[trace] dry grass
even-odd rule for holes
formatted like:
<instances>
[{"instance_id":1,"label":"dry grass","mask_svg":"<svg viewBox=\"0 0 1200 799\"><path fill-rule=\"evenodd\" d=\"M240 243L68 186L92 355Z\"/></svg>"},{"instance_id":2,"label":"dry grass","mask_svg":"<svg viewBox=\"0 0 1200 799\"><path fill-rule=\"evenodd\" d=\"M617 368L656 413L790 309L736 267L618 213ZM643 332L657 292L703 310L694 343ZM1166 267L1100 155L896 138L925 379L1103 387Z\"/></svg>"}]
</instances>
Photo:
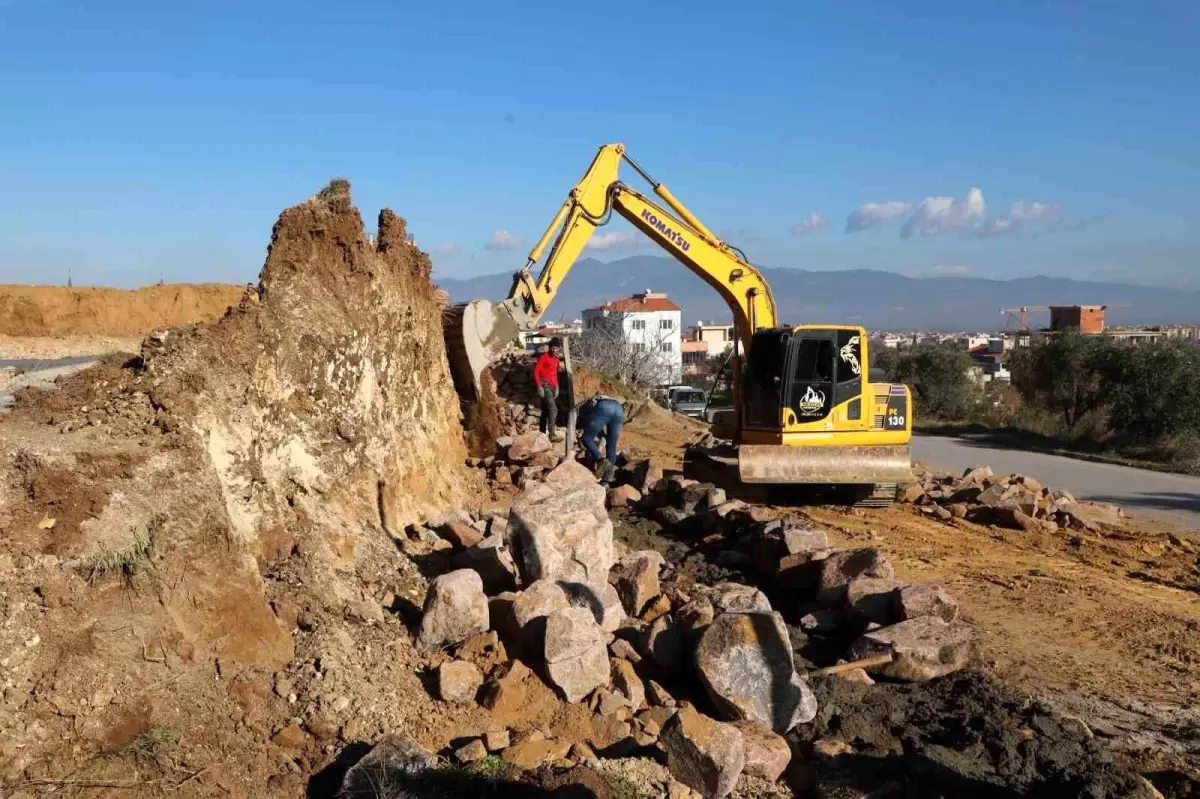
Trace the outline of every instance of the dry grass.
<instances>
[{"instance_id":1,"label":"dry grass","mask_svg":"<svg viewBox=\"0 0 1200 799\"><path fill-rule=\"evenodd\" d=\"M92 586L110 576L118 576L125 582L129 584L152 567L150 556L162 521L154 518L147 526L134 529L130 542L120 549L103 549L81 562L79 569Z\"/></svg>"}]
</instances>

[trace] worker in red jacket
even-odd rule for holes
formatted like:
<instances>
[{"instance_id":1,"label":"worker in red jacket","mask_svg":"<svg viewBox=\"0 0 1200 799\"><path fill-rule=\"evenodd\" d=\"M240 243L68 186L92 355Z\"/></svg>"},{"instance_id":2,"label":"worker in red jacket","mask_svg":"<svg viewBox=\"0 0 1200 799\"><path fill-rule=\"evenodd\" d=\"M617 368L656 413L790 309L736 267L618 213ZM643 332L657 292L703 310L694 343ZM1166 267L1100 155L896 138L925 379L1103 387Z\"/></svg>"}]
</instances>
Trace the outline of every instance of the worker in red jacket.
<instances>
[{"instance_id":1,"label":"worker in red jacket","mask_svg":"<svg viewBox=\"0 0 1200 799\"><path fill-rule=\"evenodd\" d=\"M557 433L556 427L560 361L562 342L560 338L552 338L546 351L537 358L533 371L533 380L539 397L541 410L540 430L548 435L551 440L556 442L563 440Z\"/></svg>"}]
</instances>

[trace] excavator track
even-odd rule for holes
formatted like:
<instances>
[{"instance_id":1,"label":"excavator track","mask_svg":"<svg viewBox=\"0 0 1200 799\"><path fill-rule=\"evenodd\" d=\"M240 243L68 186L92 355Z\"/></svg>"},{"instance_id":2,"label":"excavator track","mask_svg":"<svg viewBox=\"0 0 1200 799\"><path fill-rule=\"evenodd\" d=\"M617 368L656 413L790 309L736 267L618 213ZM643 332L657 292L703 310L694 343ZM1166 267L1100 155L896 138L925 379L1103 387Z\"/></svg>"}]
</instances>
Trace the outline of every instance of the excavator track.
<instances>
[{"instance_id":1,"label":"excavator track","mask_svg":"<svg viewBox=\"0 0 1200 799\"><path fill-rule=\"evenodd\" d=\"M893 504L896 498L898 485L894 483L883 483L874 485L870 494L864 498L854 503L854 507L861 508L874 508L887 507Z\"/></svg>"}]
</instances>

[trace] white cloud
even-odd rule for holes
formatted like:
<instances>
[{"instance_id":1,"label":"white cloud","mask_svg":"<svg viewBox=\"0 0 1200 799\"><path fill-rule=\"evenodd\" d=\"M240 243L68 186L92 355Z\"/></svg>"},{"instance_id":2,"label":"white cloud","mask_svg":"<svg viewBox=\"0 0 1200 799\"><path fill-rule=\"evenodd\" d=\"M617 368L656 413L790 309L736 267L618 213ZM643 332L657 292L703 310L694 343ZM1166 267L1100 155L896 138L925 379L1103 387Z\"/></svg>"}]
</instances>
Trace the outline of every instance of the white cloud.
<instances>
[{"instance_id":1,"label":"white cloud","mask_svg":"<svg viewBox=\"0 0 1200 799\"><path fill-rule=\"evenodd\" d=\"M861 206L849 215L846 225L846 233L852 233L868 229L884 222L904 216L913 208L911 203L900 201L886 201L888 202L868 203Z\"/></svg>"},{"instance_id":2,"label":"white cloud","mask_svg":"<svg viewBox=\"0 0 1200 799\"><path fill-rule=\"evenodd\" d=\"M518 235L514 235L506 230L501 229L494 232L484 247L489 250L505 250L514 249L520 247L524 244L524 238Z\"/></svg>"},{"instance_id":3,"label":"white cloud","mask_svg":"<svg viewBox=\"0 0 1200 799\"><path fill-rule=\"evenodd\" d=\"M1009 217L1015 220L1030 221L1053 219L1060 219L1063 215L1063 207L1059 204L1049 204L1033 201L1020 201L1012 205Z\"/></svg>"},{"instance_id":4,"label":"white cloud","mask_svg":"<svg viewBox=\"0 0 1200 799\"><path fill-rule=\"evenodd\" d=\"M979 188L971 188L963 197L930 196L915 204L899 201L863 204L847 219L846 232L851 233L867 229L883 222L908 216L900 228L901 238L940 236L955 232L984 238L1008 235L1034 236L1084 227L1087 221L1069 219L1061 204L1024 200L1014 203L1005 215L987 218L984 195Z\"/></svg>"},{"instance_id":5,"label":"white cloud","mask_svg":"<svg viewBox=\"0 0 1200 799\"><path fill-rule=\"evenodd\" d=\"M822 214L814 212L810 212L807 217L791 226L790 230L793 235L801 235L824 230L827 226L827 222L826 217Z\"/></svg>"},{"instance_id":6,"label":"white cloud","mask_svg":"<svg viewBox=\"0 0 1200 799\"><path fill-rule=\"evenodd\" d=\"M917 205L912 215L901 228L901 238L909 238L916 235L925 237L938 235L957 230L974 228L983 217L986 209L982 191L977 188L972 188L961 198L939 196L926 198Z\"/></svg>"},{"instance_id":7,"label":"white cloud","mask_svg":"<svg viewBox=\"0 0 1200 799\"><path fill-rule=\"evenodd\" d=\"M457 252L461 249L458 244L451 242L446 242L439 245L435 248L437 252L447 254L452 254Z\"/></svg>"},{"instance_id":8,"label":"white cloud","mask_svg":"<svg viewBox=\"0 0 1200 799\"><path fill-rule=\"evenodd\" d=\"M614 230L594 234L589 240L585 249L602 251L607 250L616 250L634 247L639 241L637 236L633 231L621 230Z\"/></svg>"},{"instance_id":9,"label":"white cloud","mask_svg":"<svg viewBox=\"0 0 1200 799\"><path fill-rule=\"evenodd\" d=\"M1085 226L1082 221L1067 219L1065 210L1061 204L1052 204L1023 200L1013 204L1007 215L988 220L978 227L977 233L982 237L1023 234L1036 235L1070 229L1075 229Z\"/></svg>"}]
</instances>

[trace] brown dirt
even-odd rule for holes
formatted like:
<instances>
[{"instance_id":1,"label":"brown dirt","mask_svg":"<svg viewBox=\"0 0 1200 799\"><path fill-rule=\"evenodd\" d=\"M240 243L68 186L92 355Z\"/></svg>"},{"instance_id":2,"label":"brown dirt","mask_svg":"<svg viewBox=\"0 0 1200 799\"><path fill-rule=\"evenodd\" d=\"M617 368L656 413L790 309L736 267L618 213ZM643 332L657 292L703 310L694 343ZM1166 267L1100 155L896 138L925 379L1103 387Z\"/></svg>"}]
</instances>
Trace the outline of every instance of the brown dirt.
<instances>
[{"instance_id":1,"label":"brown dirt","mask_svg":"<svg viewBox=\"0 0 1200 799\"><path fill-rule=\"evenodd\" d=\"M116 337L134 337L143 335L155 329L216 320L232 305L236 305L242 295L243 287L225 284L208 283L204 284L158 284L131 290L96 287L80 287L0 285L0 335L22 337L72 336L93 335Z\"/></svg>"},{"instance_id":2,"label":"brown dirt","mask_svg":"<svg viewBox=\"0 0 1200 799\"><path fill-rule=\"evenodd\" d=\"M1200 702L1200 541L1178 534L1163 525L1131 519L1124 526L1093 533L1066 531L1036 535L954 520L946 524L923 515L915 507L897 504L885 509L806 507L801 510L828 530L834 545L880 547L895 565L899 577L941 583L962 605L967 618L982 629L990 672L1012 682L1185 704ZM631 425L621 439L636 454L659 456L667 466L678 466L689 432L657 425Z\"/></svg>"},{"instance_id":3,"label":"brown dirt","mask_svg":"<svg viewBox=\"0 0 1200 799\"><path fill-rule=\"evenodd\" d=\"M855 509L831 507L781 507L778 511L804 513L828 531L833 545L879 547L894 564L898 578L939 583L960 603L963 617L982 631L983 669L1003 682L1085 712L1095 711L1098 725L1104 715L1133 704L1131 735L1113 744L1138 750L1137 738L1147 739L1155 723L1168 729L1169 748L1189 739L1178 752L1185 760L1166 757L1171 769L1180 769L1200 780L1200 759L1194 743L1195 718L1186 711L1200 703L1200 541L1163 525L1136 519L1095 533L1067 531L1034 535L957 520L946 523L931 519L912 506L898 504L884 509ZM656 455L668 468L677 467L690 433L678 429L664 433L661 425L632 426L623 443L637 455ZM635 522L619 524L622 535L645 545ZM1162 753L1145 756L1148 771ZM1171 715L1183 712L1182 720L1170 722Z\"/></svg>"},{"instance_id":4,"label":"brown dirt","mask_svg":"<svg viewBox=\"0 0 1200 799\"><path fill-rule=\"evenodd\" d=\"M440 749L454 731L487 728L482 711L439 712L419 678L425 659L416 655L399 611L420 600L426 583L387 535L428 512L484 492L464 467L466 455L441 339L439 299L429 282L430 260L405 240L405 223L389 211L380 213L377 243L369 241L345 185L336 185L281 215L261 277L262 301L237 307L211 325L190 326L147 338L137 359L117 358L62 381L57 392L23 392L0 428L0 448L17 456L0 463L0 562L0 657L5 661L5 687L0 704L0 785L32 796L53 788L68 796L92 784L86 795L297 796L338 745L408 728L426 745ZM355 608L394 609L369 622Z\"/></svg>"}]
</instances>

